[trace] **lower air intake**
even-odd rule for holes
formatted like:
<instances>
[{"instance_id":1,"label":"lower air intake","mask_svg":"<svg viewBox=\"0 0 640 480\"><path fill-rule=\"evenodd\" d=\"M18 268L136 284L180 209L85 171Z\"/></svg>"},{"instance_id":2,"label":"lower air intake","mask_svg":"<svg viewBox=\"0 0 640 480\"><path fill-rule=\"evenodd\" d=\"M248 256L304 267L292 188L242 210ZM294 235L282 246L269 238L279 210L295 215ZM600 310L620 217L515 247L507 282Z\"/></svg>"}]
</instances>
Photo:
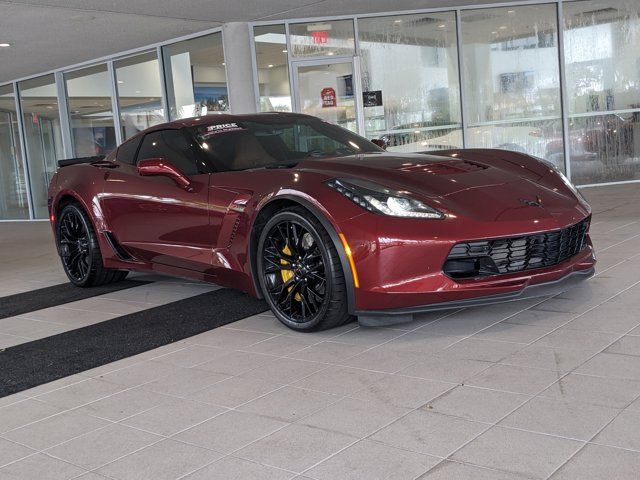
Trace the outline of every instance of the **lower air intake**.
<instances>
[{"instance_id":1,"label":"lower air intake","mask_svg":"<svg viewBox=\"0 0 640 480\"><path fill-rule=\"evenodd\" d=\"M586 218L580 222L564 229L524 236L486 240L458 243L451 250L443 267L444 273L453 278L466 278L511 273L553 266L577 254L585 247L590 218Z\"/></svg>"}]
</instances>

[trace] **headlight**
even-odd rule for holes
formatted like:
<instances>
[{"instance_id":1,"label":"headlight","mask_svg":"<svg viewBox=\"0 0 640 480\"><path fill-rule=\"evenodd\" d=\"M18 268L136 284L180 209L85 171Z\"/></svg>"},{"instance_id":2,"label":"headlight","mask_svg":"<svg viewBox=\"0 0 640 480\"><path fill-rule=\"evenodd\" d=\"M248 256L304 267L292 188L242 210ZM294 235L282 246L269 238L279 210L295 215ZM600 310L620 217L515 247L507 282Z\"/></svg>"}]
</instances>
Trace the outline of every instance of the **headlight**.
<instances>
[{"instance_id":1,"label":"headlight","mask_svg":"<svg viewBox=\"0 0 640 480\"><path fill-rule=\"evenodd\" d=\"M395 217L437 219L441 219L446 216L437 210L403 193L397 192L374 183L353 179L348 180L340 179L334 179L327 182L328 186L336 190L344 196L363 208L373 212Z\"/></svg>"}]
</instances>

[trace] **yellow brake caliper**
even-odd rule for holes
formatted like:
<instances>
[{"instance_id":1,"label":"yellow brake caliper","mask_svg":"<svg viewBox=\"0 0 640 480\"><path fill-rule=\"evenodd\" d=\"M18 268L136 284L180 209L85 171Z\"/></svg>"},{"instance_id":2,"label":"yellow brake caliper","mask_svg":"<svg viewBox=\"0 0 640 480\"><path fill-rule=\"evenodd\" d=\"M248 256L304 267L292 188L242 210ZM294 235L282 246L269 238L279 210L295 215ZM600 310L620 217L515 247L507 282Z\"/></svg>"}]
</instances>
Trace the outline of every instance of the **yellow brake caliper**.
<instances>
[{"instance_id":1,"label":"yellow brake caliper","mask_svg":"<svg viewBox=\"0 0 640 480\"><path fill-rule=\"evenodd\" d=\"M281 275L282 279L285 283L291 279L294 275L293 270L287 269L281 269ZM286 255L291 256L291 251L286 244L282 251ZM300 296L297 292L294 297L294 299L299 302L302 300ZM290 263L282 258L279 262L283 265L287 265ZM292 290L293 286L289 286L288 291Z\"/></svg>"}]
</instances>

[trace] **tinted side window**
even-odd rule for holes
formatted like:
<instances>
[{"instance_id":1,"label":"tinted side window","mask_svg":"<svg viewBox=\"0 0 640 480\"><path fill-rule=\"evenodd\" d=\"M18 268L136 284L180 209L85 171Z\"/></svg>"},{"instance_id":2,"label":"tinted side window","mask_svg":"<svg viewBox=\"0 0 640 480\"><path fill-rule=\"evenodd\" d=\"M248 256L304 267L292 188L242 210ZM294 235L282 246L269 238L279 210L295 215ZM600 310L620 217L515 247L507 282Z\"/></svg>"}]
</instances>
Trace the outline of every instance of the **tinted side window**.
<instances>
[{"instance_id":1,"label":"tinted side window","mask_svg":"<svg viewBox=\"0 0 640 480\"><path fill-rule=\"evenodd\" d=\"M185 175L195 175L199 173L197 165L197 159L192 145L182 130L164 130L149 133L145 136L138 154L138 161L143 159L164 157L182 171Z\"/></svg>"},{"instance_id":2,"label":"tinted side window","mask_svg":"<svg viewBox=\"0 0 640 480\"><path fill-rule=\"evenodd\" d=\"M143 136L140 135L129 140L124 143L118 148L116 156L117 161L131 165L135 164L136 154L139 146Z\"/></svg>"}]
</instances>

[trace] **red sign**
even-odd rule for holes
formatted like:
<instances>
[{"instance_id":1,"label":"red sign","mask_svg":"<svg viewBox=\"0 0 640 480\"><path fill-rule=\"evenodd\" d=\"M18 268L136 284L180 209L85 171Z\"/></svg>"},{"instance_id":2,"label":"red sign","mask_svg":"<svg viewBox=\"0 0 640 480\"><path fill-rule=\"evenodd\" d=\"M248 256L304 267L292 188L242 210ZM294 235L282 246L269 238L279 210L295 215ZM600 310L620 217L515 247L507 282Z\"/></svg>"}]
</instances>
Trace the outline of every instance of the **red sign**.
<instances>
[{"instance_id":1,"label":"red sign","mask_svg":"<svg viewBox=\"0 0 640 480\"><path fill-rule=\"evenodd\" d=\"M313 43L316 44L326 44L328 41L328 32L326 31L312 31L311 34L313 39Z\"/></svg>"},{"instance_id":2,"label":"red sign","mask_svg":"<svg viewBox=\"0 0 640 480\"><path fill-rule=\"evenodd\" d=\"M323 108L330 107L337 107L337 102L336 93L334 89L330 87L322 89L321 94L322 106Z\"/></svg>"}]
</instances>

